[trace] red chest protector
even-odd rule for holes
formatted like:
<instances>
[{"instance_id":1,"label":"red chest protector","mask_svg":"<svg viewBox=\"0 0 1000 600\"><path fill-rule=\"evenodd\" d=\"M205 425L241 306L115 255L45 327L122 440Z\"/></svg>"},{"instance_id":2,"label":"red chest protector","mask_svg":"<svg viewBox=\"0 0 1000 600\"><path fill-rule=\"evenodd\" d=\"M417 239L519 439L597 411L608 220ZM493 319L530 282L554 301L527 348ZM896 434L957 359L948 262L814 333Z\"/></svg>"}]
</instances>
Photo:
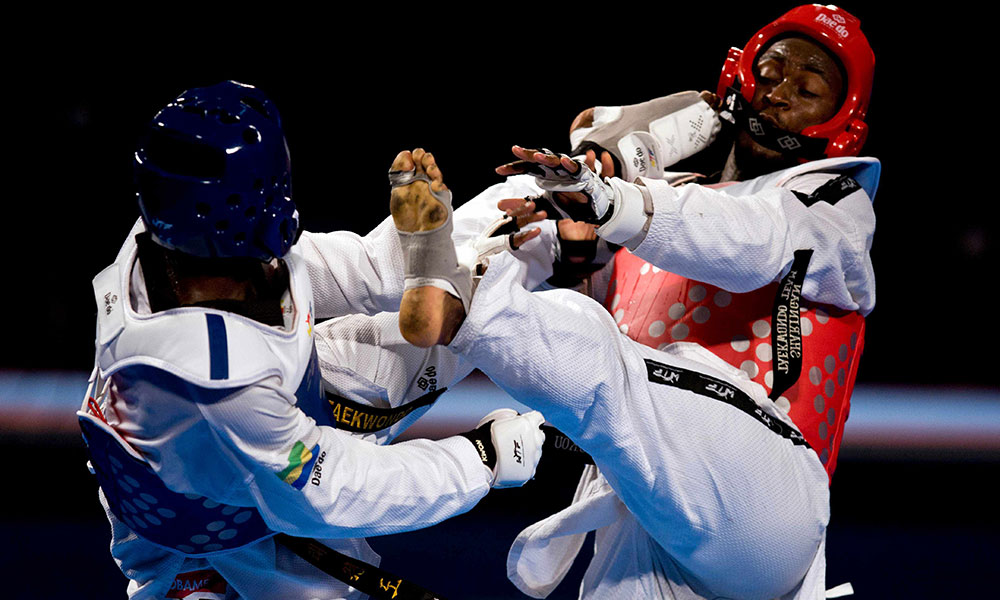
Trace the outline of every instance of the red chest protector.
<instances>
[{"instance_id":1,"label":"red chest protector","mask_svg":"<svg viewBox=\"0 0 1000 600\"><path fill-rule=\"evenodd\" d=\"M777 342L784 345L785 316L776 312L775 301L781 284L777 282L748 293L733 293L658 269L622 248L616 255L606 305L624 334L646 346L661 348L676 342L696 343L747 374L769 392L773 391L775 374L772 322L776 313L782 338ZM789 386L775 400L778 407L787 413L819 457L831 478L834 471L863 345L865 319L858 313L803 301L799 307L801 338L801 369L792 368L785 380ZM798 353L798 339L791 344L793 355Z\"/></svg>"}]
</instances>

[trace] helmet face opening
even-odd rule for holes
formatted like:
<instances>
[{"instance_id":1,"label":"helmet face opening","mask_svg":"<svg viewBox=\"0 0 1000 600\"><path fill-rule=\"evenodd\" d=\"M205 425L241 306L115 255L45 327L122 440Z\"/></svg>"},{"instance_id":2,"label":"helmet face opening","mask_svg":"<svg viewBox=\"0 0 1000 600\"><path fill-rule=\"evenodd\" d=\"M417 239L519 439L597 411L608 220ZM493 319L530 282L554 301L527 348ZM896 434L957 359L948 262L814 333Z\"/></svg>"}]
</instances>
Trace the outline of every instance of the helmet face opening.
<instances>
[{"instance_id":1,"label":"helmet face opening","mask_svg":"<svg viewBox=\"0 0 1000 600\"><path fill-rule=\"evenodd\" d=\"M847 96L847 84L848 80L847 71L842 60L825 45L819 41L805 34L795 32L777 36L769 41L766 45L761 48L752 66L755 85L759 77L759 61L776 43L791 39L800 39L811 43L831 61L836 68L840 78L843 83L842 88L835 102L838 109L842 108Z\"/></svg>"},{"instance_id":2,"label":"helmet face opening","mask_svg":"<svg viewBox=\"0 0 1000 600\"><path fill-rule=\"evenodd\" d=\"M213 86L188 90L160 111L148 125L135 151L134 166L139 205L145 224L158 242L167 247L200 257L250 257L265 261L285 255L296 239L299 225L297 210L291 197L290 159L278 113L272 102L256 88L228 80Z\"/></svg>"},{"instance_id":3,"label":"helmet face opening","mask_svg":"<svg viewBox=\"0 0 1000 600\"><path fill-rule=\"evenodd\" d=\"M826 140L825 157L857 155L867 138L867 126L864 122L870 100L875 59L871 48L860 28L860 20L834 5L803 5L793 9L755 34L743 49L732 48L724 64L717 93L724 98L729 87L736 87L747 101L753 99L756 87L755 68L759 55L777 40L796 35L810 39L824 48L842 65L845 78L844 99L837 113L828 121L811 126L802 131L802 135Z\"/></svg>"},{"instance_id":4,"label":"helmet face opening","mask_svg":"<svg viewBox=\"0 0 1000 600\"><path fill-rule=\"evenodd\" d=\"M220 180L225 172L226 163L225 152L218 148L194 140L179 138L160 129L154 129L149 135L145 154L149 163L155 165L165 173L183 177L189 177L201 180Z\"/></svg>"}]
</instances>

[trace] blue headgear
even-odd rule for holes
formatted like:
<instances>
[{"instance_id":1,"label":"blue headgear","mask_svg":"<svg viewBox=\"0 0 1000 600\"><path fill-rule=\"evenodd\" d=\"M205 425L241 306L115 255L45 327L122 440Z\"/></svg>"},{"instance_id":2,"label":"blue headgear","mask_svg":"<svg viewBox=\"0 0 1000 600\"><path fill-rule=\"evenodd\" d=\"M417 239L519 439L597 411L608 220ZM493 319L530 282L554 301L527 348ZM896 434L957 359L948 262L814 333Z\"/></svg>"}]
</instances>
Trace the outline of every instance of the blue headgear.
<instances>
[{"instance_id":1,"label":"blue headgear","mask_svg":"<svg viewBox=\"0 0 1000 600\"><path fill-rule=\"evenodd\" d=\"M227 80L213 86L188 90L160 111L149 124L139 142L134 159L138 201L144 223L161 245L199 257L250 257L265 261L285 255L296 240L299 224L298 213L291 197L290 159L277 108L262 92L251 86Z\"/></svg>"}]
</instances>

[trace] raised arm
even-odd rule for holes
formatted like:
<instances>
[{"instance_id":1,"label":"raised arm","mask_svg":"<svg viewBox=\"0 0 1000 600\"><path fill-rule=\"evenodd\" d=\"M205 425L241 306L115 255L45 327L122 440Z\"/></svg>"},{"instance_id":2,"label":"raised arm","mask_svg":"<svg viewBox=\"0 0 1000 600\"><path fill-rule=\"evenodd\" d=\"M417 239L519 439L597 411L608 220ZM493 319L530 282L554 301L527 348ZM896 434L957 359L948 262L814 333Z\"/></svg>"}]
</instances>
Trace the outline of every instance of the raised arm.
<instances>
[{"instance_id":1,"label":"raised arm","mask_svg":"<svg viewBox=\"0 0 1000 600\"><path fill-rule=\"evenodd\" d=\"M341 538L378 535L422 528L471 509L492 487L520 485L533 475L543 437L536 427L542 423L541 414L504 415L474 432L437 441L413 440L388 446L376 445L331 427L318 425L295 406L295 399L282 390L274 377L211 402L197 404L201 413L210 424L223 451L217 457L241 473L244 486L270 528L293 535L323 538ZM496 448L505 448L515 437L524 445L527 462L522 471L512 471ZM492 465L482 457L483 446L491 453Z\"/></svg>"},{"instance_id":2,"label":"raised arm","mask_svg":"<svg viewBox=\"0 0 1000 600\"><path fill-rule=\"evenodd\" d=\"M831 159L810 163L740 183L718 188L693 184L675 187L663 180L641 178L634 184L614 178L603 180L569 158L525 150L509 170L534 174L542 186L554 191L583 191L591 222L598 224L597 234L607 240L628 246L635 254L662 269L735 292L751 291L778 279L790 269L797 250L813 250L802 293L806 299L868 314L874 305L874 277L868 255L876 223L870 201L877 186L879 167L874 159Z\"/></svg>"}]
</instances>

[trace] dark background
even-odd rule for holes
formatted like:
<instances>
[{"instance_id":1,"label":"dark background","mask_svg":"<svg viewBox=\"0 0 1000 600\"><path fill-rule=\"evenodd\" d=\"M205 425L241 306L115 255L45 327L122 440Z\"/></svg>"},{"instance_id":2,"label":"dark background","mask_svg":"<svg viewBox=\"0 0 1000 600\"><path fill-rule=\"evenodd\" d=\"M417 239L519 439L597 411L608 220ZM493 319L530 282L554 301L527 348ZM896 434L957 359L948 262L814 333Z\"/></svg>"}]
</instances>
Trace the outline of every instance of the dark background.
<instances>
[{"instance_id":1,"label":"dark background","mask_svg":"<svg viewBox=\"0 0 1000 600\"><path fill-rule=\"evenodd\" d=\"M435 152L459 204L498 180L491 168L508 160L512 143L566 149L568 127L575 115L589 106L627 104L686 89L714 89L728 46L741 45L761 26L793 4L757 4L642 8L643 14L601 14L600 25L571 27L540 8L505 16L497 6L481 14L421 12L395 15L387 8L365 16L303 15L287 26L279 14L253 23L227 19L174 22L151 13L128 29L84 21L35 43L56 48L43 61L10 61L12 84L3 97L16 143L2 222L7 272L2 314L10 316L0 353L0 367L31 369L90 369L95 309L89 281L112 260L137 214L131 182L131 156L138 130L165 104L185 89L229 78L255 84L271 96L282 112L293 159L293 192L307 229L367 231L388 213L385 172L398 150L422 146ZM973 50L977 21L972 15L934 14L868 3L847 8L859 14L877 57L867 153L883 160L883 178L875 203L878 225L872 254L878 279L878 303L870 319L860 381L993 385L996 328L990 284L997 271L997 213L995 196L983 182L991 162L981 132L991 127L990 114L974 110L968 87L985 96L984 77Z\"/></svg>"},{"instance_id":2,"label":"dark background","mask_svg":"<svg viewBox=\"0 0 1000 600\"><path fill-rule=\"evenodd\" d=\"M480 5L441 13L439 6L359 6L296 14L233 4L225 15L196 4L102 15L92 11L7 20L25 41L8 47L3 99L6 191L0 225L5 264L1 310L5 318L0 369L90 371L95 307L89 280L111 262L137 214L131 184L131 154L138 130L158 109L185 89L232 78L259 86L275 100L283 116L293 159L294 194L307 229L368 231L387 214L386 170L397 150L422 146L435 152L458 204L498 180L491 168L508 160L510 144L543 145L564 150L572 117L589 106L627 104L686 89L714 89L728 46L741 45L762 25L794 5L770 2L751 4L560 6L561 14L540 5ZM970 387L996 389L997 328L992 281L997 275L997 208L990 175L993 117L985 108L993 68L984 64L990 17L941 6L933 13L907 5L846 4L860 18L877 56L867 153L883 160L883 178L875 203L879 223L872 255L878 279L878 303L869 323L859 382L929 386L952 395ZM833 487L833 515L829 541L830 585L852 580L861 598L989 597L1000 525L989 483L1000 475L1000 462L990 457L876 456L844 450ZM122 598L123 580L107 553L107 532L77 436L0 431L0 450L5 457L0 554L6 597ZM543 474L526 488L493 494L471 513L426 531L373 540L387 566L453 598L518 597L502 575L506 547L519 528L566 504L576 473ZM573 597L574 581L557 590L562 598Z\"/></svg>"}]
</instances>

